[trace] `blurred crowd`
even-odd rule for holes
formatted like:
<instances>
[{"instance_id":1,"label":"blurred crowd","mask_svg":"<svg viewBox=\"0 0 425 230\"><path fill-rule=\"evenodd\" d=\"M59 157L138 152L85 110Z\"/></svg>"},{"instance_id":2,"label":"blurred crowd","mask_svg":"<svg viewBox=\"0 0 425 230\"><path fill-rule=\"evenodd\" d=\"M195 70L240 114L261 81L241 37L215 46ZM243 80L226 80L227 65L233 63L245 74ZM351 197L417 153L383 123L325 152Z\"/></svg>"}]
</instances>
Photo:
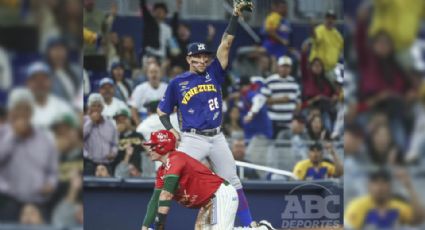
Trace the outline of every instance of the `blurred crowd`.
<instances>
[{"instance_id":1,"label":"blurred crowd","mask_svg":"<svg viewBox=\"0 0 425 230\"><path fill-rule=\"evenodd\" d=\"M4 224L20 224L28 228L32 226L41 227L52 226L59 229L82 229L83 219L82 190L83 148L82 129L83 102L82 65L82 5L81 1L65 0L58 1L36 0L11 0L9 1L0 1L0 80L0 201L0 228L5 228Z\"/></svg>"},{"instance_id":2,"label":"blurred crowd","mask_svg":"<svg viewBox=\"0 0 425 230\"><path fill-rule=\"evenodd\" d=\"M344 158L345 180L351 182L344 185L345 198L345 226L350 229L423 229L425 216L424 201L424 185L423 162L425 150L424 127L424 109L425 89L422 46L425 10L425 1L377 0L360 1L356 6L347 7L345 26L346 30L345 45L345 82L347 89L345 93L346 108L344 138L345 160Z\"/></svg>"},{"instance_id":3,"label":"blurred crowd","mask_svg":"<svg viewBox=\"0 0 425 230\"><path fill-rule=\"evenodd\" d=\"M263 40L259 43L251 42L250 46L234 46L235 55L222 90L224 98L224 119L222 127L236 160L290 171L300 180L319 180L342 177L343 173L342 160L342 138L344 123L343 69L341 61L343 54L343 38L337 24L336 9L329 9L308 25L309 31L303 39L301 46L294 42L288 3L283 0L273 0L263 26L256 31ZM85 89L86 102L84 124L84 175L102 177L151 177L155 175L155 166L150 161L140 143L149 138L150 132L164 128L156 113L156 109L165 92L168 82L181 73L189 69L186 59L188 43L194 42L190 22L181 15L183 0L176 0L176 8L170 10L165 3L142 0L138 1L141 13L140 18L143 22L141 50L136 50L136 44L141 42L134 37L119 33L113 29L121 26L116 24L119 10L117 4L112 3L109 12L105 13L96 8L96 1L86 0L84 4L84 25ZM243 174L245 179L280 180L286 177L245 168ZM219 40L221 35L212 24L205 23L207 30L203 43L212 50L216 49L214 41ZM174 127L178 127L178 112L170 116Z\"/></svg>"}]
</instances>

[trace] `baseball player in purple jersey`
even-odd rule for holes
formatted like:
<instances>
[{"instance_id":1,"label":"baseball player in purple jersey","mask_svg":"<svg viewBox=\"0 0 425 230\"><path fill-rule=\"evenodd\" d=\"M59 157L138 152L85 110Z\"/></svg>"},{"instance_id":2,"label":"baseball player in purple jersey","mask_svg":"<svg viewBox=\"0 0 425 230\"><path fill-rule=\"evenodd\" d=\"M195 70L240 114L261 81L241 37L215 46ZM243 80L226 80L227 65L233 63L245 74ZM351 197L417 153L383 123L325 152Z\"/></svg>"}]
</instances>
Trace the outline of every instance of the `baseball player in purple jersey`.
<instances>
[{"instance_id":1,"label":"baseball player in purple jersey","mask_svg":"<svg viewBox=\"0 0 425 230\"><path fill-rule=\"evenodd\" d=\"M203 161L208 158L214 172L231 183L236 188L239 200L237 215L242 226L250 226L253 222L249 208L240 180L237 176L235 162L226 140L221 130L222 118L222 102L221 86L224 81L227 67L230 48L235 36L238 18L241 13L241 8L247 6L247 4L251 7L253 3L241 2L235 5L234 11L216 54L216 58L212 58L212 52L208 50L205 44L201 43L193 43L189 45L186 59L190 67L189 71L176 76L169 84L164 96L159 105L157 111L161 121L165 128L171 131L180 140L180 135L173 127L170 122L169 116L177 106L182 130L181 141L178 150L186 153L198 160Z\"/></svg>"}]
</instances>

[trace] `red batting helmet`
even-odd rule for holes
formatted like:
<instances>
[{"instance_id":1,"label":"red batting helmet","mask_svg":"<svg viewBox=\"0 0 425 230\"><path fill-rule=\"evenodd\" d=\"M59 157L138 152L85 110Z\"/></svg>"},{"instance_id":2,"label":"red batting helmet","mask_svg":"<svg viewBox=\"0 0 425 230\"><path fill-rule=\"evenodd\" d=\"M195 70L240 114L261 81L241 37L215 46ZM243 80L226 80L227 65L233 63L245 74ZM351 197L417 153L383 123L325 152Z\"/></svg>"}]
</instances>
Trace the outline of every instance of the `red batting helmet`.
<instances>
[{"instance_id":1,"label":"red batting helmet","mask_svg":"<svg viewBox=\"0 0 425 230\"><path fill-rule=\"evenodd\" d=\"M152 146L153 151L154 151L161 155L164 155L169 152L173 150L175 150L176 140L176 139L173 133L167 130L158 130L160 131L152 132L151 135L150 140L144 143L144 145Z\"/></svg>"}]
</instances>

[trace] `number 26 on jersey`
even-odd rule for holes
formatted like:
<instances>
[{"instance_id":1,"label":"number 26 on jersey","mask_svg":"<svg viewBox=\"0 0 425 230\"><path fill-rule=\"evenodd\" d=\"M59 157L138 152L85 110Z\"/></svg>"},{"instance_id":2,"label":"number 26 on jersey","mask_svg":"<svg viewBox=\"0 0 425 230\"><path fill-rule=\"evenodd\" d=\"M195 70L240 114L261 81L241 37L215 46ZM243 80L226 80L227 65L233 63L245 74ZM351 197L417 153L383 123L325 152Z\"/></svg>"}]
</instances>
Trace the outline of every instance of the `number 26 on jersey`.
<instances>
[{"instance_id":1,"label":"number 26 on jersey","mask_svg":"<svg viewBox=\"0 0 425 230\"><path fill-rule=\"evenodd\" d=\"M215 98L209 99L209 102L208 100L210 110L213 111L219 108L218 98L216 96Z\"/></svg>"}]
</instances>

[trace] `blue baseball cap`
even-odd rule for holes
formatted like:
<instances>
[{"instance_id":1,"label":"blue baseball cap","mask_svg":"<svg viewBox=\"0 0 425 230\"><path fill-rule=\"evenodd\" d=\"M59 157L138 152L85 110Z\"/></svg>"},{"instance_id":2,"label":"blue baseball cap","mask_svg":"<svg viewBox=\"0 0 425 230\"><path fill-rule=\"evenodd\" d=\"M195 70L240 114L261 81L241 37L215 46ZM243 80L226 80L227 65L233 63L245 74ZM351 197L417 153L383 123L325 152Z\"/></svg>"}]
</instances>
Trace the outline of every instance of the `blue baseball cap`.
<instances>
[{"instance_id":1,"label":"blue baseball cap","mask_svg":"<svg viewBox=\"0 0 425 230\"><path fill-rule=\"evenodd\" d=\"M47 49L50 49L51 47L59 45L67 47L65 39L60 37L53 37L49 39L47 43Z\"/></svg>"},{"instance_id":2,"label":"blue baseball cap","mask_svg":"<svg viewBox=\"0 0 425 230\"><path fill-rule=\"evenodd\" d=\"M110 78L103 78L99 83L99 87L101 87L105 85L106 84L114 85L114 81Z\"/></svg>"},{"instance_id":3,"label":"blue baseball cap","mask_svg":"<svg viewBox=\"0 0 425 230\"><path fill-rule=\"evenodd\" d=\"M188 45L188 51L187 56L189 56L203 53L206 54L212 54L213 52L208 49L206 45L207 44L201 43L192 43Z\"/></svg>"},{"instance_id":4,"label":"blue baseball cap","mask_svg":"<svg viewBox=\"0 0 425 230\"><path fill-rule=\"evenodd\" d=\"M111 71L118 67L124 68L124 65L120 62L116 62L112 63L111 67Z\"/></svg>"},{"instance_id":5,"label":"blue baseball cap","mask_svg":"<svg viewBox=\"0 0 425 230\"><path fill-rule=\"evenodd\" d=\"M31 77L37 73L43 73L49 76L50 76L50 70L49 66L46 63L39 61L35 62L32 62L34 63L30 64L27 70L27 79L31 78Z\"/></svg>"}]
</instances>

